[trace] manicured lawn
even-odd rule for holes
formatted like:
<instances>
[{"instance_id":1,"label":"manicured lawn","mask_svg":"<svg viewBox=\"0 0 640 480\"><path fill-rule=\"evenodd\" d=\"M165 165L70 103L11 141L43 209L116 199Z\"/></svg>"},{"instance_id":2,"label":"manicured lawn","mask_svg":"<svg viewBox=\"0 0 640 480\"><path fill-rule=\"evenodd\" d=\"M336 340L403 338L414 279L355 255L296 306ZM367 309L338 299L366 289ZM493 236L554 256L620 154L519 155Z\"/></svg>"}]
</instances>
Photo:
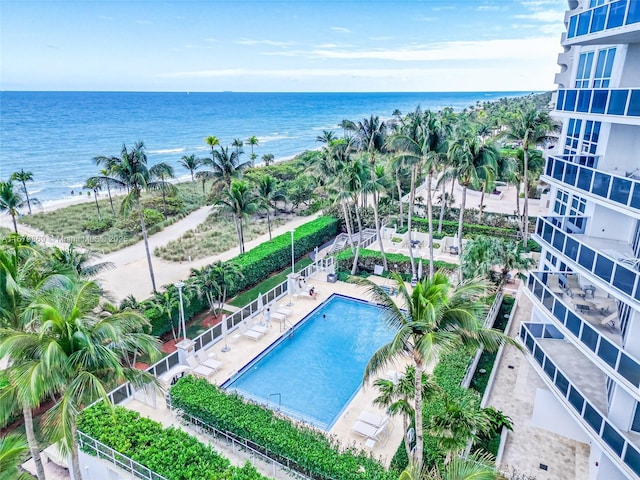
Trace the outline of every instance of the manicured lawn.
<instances>
[{"instance_id":1,"label":"manicured lawn","mask_svg":"<svg viewBox=\"0 0 640 480\"><path fill-rule=\"evenodd\" d=\"M291 272L291 267L279 273L274 275L252 288L238 295L233 299L226 303L240 308L244 306L257 298L259 294L265 293L286 280L287 275ZM312 263L311 259L309 257L305 257L294 264L296 271L298 271Z\"/></svg>"}]
</instances>

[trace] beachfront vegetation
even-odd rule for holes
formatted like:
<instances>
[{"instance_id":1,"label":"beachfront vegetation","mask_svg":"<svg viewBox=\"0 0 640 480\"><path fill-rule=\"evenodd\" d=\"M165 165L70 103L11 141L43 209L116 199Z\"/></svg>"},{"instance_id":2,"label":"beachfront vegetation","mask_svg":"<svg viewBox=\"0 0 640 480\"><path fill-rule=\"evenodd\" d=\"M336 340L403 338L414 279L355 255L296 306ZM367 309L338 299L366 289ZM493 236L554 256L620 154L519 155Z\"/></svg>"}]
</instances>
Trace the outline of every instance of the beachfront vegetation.
<instances>
[{"instance_id":1,"label":"beachfront vegetation","mask_svg":"<svg viewBox=\"0 0 640 480\"><path fill-rule=\"evenodd\" d=\"M13 224L14 230L16 233L18 232L16 219L19 214L19 208L23 205L23 201L19 194L15 190L14 184L10 181L5 182L0 182L0 212L6 212L11 216Z\"/></svg>"},{"instance_id":2,"label":"beachfront vegetation","mask_svg":"<svg viewBox=\"0 0 640 480\"><path fill-rule=\"evenodd\" d=\"M28 214L32 214L31 203L39 203L37 199L33 198L30 198L26 183L27 182L32 182L34 179L33 173L21 169L19 172L15 172L11 175L10 180L20 182L22 186L22 190L25 196L26 201L28 209Z\"/></svg>"},{"instance_id":3,"label":"beachfront vegetation","mask_svg":"<svg viewBox=\"0 0 640 480\"><path fill-rule=\"evenodd\" d=\"M225 431L249 440L258 451L309 477L321 480L337 479L346 480L366 478L376 480L389 480L398 478L396 472L386 470L381 464L366 453L342 444L334 437L329 438L319 431L293 422L260 405L248 403L240 396L226 393L205 380L187 376L179 380L170 390L172 406L221 431Z\"/></svg>"},{"instance_id":4,"label":"beachfront vegetation","mask_svg":"<svg viewBox=\"0 0 640 480\"><path fill-rule=\"evenodd\" d=\"M141 416L137 412L120 407L110 410L100 403L84 411L79 420L79 430L120 453L130 458L169 480L187 480L200 479L219 480L226 479L249 480L261 480L266 479L248 462L241 467L232 466L228 459L216 452L212 446L202 443L196 438L177 428L172 427L166 428L157 422ZM96 455L95 449L86 448L85 453Z\"/></svg>"}]
</instances>

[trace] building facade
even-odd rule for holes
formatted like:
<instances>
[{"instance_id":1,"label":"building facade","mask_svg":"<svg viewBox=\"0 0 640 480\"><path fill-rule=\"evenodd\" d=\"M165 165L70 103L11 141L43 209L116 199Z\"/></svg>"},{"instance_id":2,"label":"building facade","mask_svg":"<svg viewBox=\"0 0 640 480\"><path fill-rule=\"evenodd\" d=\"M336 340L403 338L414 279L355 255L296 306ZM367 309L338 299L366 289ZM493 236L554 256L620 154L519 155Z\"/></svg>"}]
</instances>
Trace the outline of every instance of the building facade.
<instances>
[{"instance_id":1,"label":"building facade","mask_svg":"<svg viewBox=\"0 0 640 480\"><path fill-rule=\"evenodd\" d=\"M562 37L563 50L558 59L561 69L555 79L558 86L552 115L563 124L558 144L550 153L541 179L551 185L548 215L538 218L533 238L542 245L541 260L536 270L530 272L524 290L534 304L531 320L520 326L519 337L528 352L528 358L553 395L537 395L535 409L539 409L557 432L590 444L589 472L591 480L640 479L640 0L569 0L565 18L566 32Z\"/></svg>"}]
</instances>

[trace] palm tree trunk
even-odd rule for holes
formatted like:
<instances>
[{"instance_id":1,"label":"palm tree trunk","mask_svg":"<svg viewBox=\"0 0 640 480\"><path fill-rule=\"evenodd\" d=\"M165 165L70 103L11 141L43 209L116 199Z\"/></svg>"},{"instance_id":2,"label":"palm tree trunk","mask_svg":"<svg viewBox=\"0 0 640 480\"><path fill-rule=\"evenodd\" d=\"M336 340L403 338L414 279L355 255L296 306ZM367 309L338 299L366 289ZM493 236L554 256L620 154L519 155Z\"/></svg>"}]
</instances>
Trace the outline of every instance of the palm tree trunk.
<instances>
[{"instance_id":1,"label":"palm tree trunk","mask_svg":"<svg viewBox=\"0 0 640 480\"><path fill-rule=\"evenodd\" d=\"M427 213L428 217L429 239L429 278L433 278L434 272L434 263L433 240L432 200L432 195L431 188L433 176L431 169L427 178Z\"/></svg>"},{"instance_id":2,"label":"palm tree trunk","mask_svg":"<svg viewBox=\"0 0 640 480\"><path fill-rule=\"evenodd\" d=\"M156 286L155 279L151 257L149 248L148 241L147 231L142 211L139 197L136 197L136 204L141 227L146 253L148 265L152 286L154 294L157 291Z\"/></svg>"},{"instance_id":3,"label":"palm tree trunk","mask_svg":"<svg viewBox=\"0 0 640 480\"><path fill-rule=\"evenodd\" d=\"M403 209L401 182L398 176L396 179L396 185L398 192L399 207L400 223L400 228L404 227L403 226L404 215L403 210Z\"/></svg>"},{"instance_id":4,"label":"palm tree trunk","mask_svg":"<svg viewBox=\"0 0 640 480\"><path fill-rule=\"evenodd\" d=\"M163 185L161 189L162 190L163 206L165 215L166 215L167 209L166 200L165 189L164 185ZM163 182L164 184L164 179L163 178Z\"/></svg>"},{"instance_id":5,"label":"palm tree trunk","mask_svg":"<svg viewBox=\"0 0 640 480\"><path fill-rule=\"evenodd\" d=\"M236 215L234 215L234 221L237 235L240 254L244 253L243 251L241 235L239 225L238 219Z\"/></svg>"},{"instance_id":6,"label":"palm tree trunk","mask_svg":"<svg viewBox=\"0 0 640 480\"><path fill-rule=\"evenodd\" d=\"M17 234L18 232L17 226L16 215L13 211L10 211L14 228L15 233Z\"/></svg>"},{"instance_id":7,"label":"palm tree trunk","mask_svg":"<svg viewBox=\"0 0 640 480\"><path fill-rule=\"evenodd\" d=\"M529 190L528 167L528 149L526 143L523 148L524 154L524 188L525 192L523 206L522 224L523 238L523 242L526 247L528 239L528 200Z\"/></svg>"},{"instance_id":8,"label":"palm tree trunk","mask_svg":"<svg viewBox=\"0 0 640 480\"><path fill-rule=\"evenodd\" d=\"M115 212L113 204L112 195L111 195L109 183L107 181L107 187L109 200L112 213L112 214L115 218Z\"/></svg>"},{"instance_id":9,"label":"palm tree trunk","mask_svg":"<svg viewBox=\"0 0 640 480\"><path fill-rule=\"evenodd\" d=\"M352 252L353 253L355 254L355 248L353 242L352 235L352 231L350 223L350 213L347 209L345 200L341 200L341 202L343 209L343 213L345 220L345 224L347 231L347 233Z\"/></svg>"},{"instance_id":10,"label":"palm tree trunk","mask_svg":"<svg viewBox=\"0 0 640 480\"><path fill-rule=\"evenodd\" d=\"M446 187L444 179L442 179L441 205L440 212L438 228L438 234L442 234L442 229L444 218L444 214L446 206Z\"/></svg>"},{"instance_id":11,"label":"palm tree trunk","mask_svg":"<svg viewBox=\"0 0 640 480\"><path fill-rule=\"evenodd\" d=\"M355 275L357 271L358 259L359 259L360 247L362 239L362 227L361 220L357 203L358 198L354 198L354 204L356 217L358 225L359 233L358 244L357 242L351 273L353 275Z\"/></svg>"},{"instance_id":12,"label":"palm tree trunk","mask_svg":"<svg viewBox=\"0 0 640 480\"><path fill-rule=\"evenodd\" d=\"M522 220L520 214L520 196L519 198L520 190L520 182L517 182L516 185L516 219L518 224L518 228L521 235L524 236L524 233L522 229Z\"/></svg>"},{"instance_id":13,"label":"palm tree trunk","mask_svg":"<svg viewBox=\"0 0 640 480\"><path fill-rule=\"evenodd\" d=\"M408 214L407 223L408 227L409 249L409 254L412 272L412 278L416 276L416 268L415 261L412 250L411 245L412 238L411 235L413 207L415 200L415 186L417 174L417 167L412 165L411 177L411 181L409 199Z\"/></svg>"},{"instance_id":14,"label":"palm tree trunk","mask_svg":"<svg viewBox=\"0 0 640 480\"><path fill-rule=\"evenodd\" d=\"M381 233L381 228L378 209L378 203L377 192L373 190L373 200L374 218L376 230L376 233L378 237L378 241L383 263L383 269L388 270L387 260L384 249L383 241ZM375 172L372 168L371 174L372 178L372 185L375 181Z\"/></svg>"},{"instance_id":15,"label":"palm tree trunk","mask_svg":"<svg viewBox=\"0 0 640 480\"><path fill-rule=\"evenodd\" d=\"M414 462L418 466L418 470L422 468L424 442L423 437L424 430L423 426L422 397L422 384L423 366L418 353L418 356L414 356L415 366L415 403L414 407L415 423L415 436L416 438L415 451L413 456Z\"/></svg>"},{"instance_id":16,"label":"palm tree trunk","mask_svg":"<svg viewBox=\"0 0 640 480\"><path fill-rule=\"evenodd\" d=\"M463 251L463 236L462 238L463 225L465 206L466 201L467 185L463 183L462 188L462 198L461 202L459 215L458 236L458 253L461 259ZM459 272L460 281L462 281L462 266L461 264Z\"/></svg>"},{"instance_id":17,"label":"palm tree trunk","mask_svg":"<svg viewBox=\"0 0 640 480\"><path fill-rule=\"evenodd\" d=\"M25 431L30 450L31 455L34 460L38 480L45 480L45 474L40 454L40 450L34 431L32 409L27 406L23 406L23 414L25 425Z\"/></svg>"},{"instance_id":18,"label":"palm tree trunk","mask_svg":"<svg viewBox=\"0 0 640 480\"><path fill-rule=\"evenodd\" d=\"M267 208L267 219L269 235L270 241L272 241L272 234L270 222L270 217L269 208Z\"/></svg>"},{"instance_id":19,"label":"palm tree trunk","mask_svg":"<svg viewBox=\"0 0 640 480\"><path fill-rule=\"evenodd\" d=\"M408 419L409 418L405 415L402 416L403 423L405 448L408 460L412 457L411 453L411 446L408 437L408 430L410 425Z\"/></svg>"},{"instance_id":20,"label":"palm tree trunk","mask_svg":"<svg viewBox=\"0 0 640 480\"><path fill-rule=\"evenodd\" d=\"M30 216L32 213L28 191L26 186L26 182L23 180L22 182L27 202L28 208L28 212Z\"/></svg>"},{"instance_id":21,"label":"palm tree trunk","mask_svg":"<svg viewBox=\"0 0 640 480\"><path fill-rule=\"evenodd\" d=\"M243 220L241 216L239 219L239 233L241 245L241 250L243 255L245 252L244 238L243 231Z\"/></svg>"},{"instance_id":22,"label":"palm tree trunk","mask_svg":"<svg viewBox=\"0 0 640 480\"><path fill-rule=\"evenodd\" d=\"M101 213L97 197L97 193L95 189L94 192L94 198L98 214L99 220L101 220Z\"/></svg>"},{"instance_id":23,"label":"palm tree trunk","mask_svg":"<svg viewBox=\"0 0 640 480\"><path fill-rule=\"evenodd\" d=\"M74 480L82 480L82 475L79 460L79 451L77 437L77 426L75 421L71 421L71 429L72 443L70 451L71 457L71 464Z\"/></svg>"},{"instance_id":24,"label":"palm tree trunk","mask_svg":"<svg viewBox=\"0 0 640 480\"><path fill-rule=\"evenodd\" d=\"M482 185L481 190L481 196L479 208L478 219L478 224L482 224L482 222L484 203L485 191L487 183L485 181Z\"/></svg>"}]
</instances>

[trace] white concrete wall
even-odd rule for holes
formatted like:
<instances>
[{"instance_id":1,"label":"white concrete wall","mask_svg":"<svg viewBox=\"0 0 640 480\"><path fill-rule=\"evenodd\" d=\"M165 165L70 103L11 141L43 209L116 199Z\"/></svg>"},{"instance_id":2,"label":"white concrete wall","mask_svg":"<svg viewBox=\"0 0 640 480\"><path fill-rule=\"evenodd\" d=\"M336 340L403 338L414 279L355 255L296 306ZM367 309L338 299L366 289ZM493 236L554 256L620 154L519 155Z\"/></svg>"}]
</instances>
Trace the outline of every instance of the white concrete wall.
<instances>
[{"instance_id":1,"label":"white concrete wall","mask_svg":"<svg viewBox=\"0 0 640 480\"><path fill-rule=\"evenodd\" d=\"M592 216L587 223L587 229L584 234L592 237L626 242L630 242L636 220L631 217L597 204L590 202L587 206L585 214ZM591 206L593 210L589 212Z\"/></svg>"},{"instance_id":2,"label":"white concrete wall","mask_svg":"<svg viewBox=\"0 0 640 480\"><path fill-rule=\"evenodd\" d=\"M618 61L618 55L620 55L621 59L625 49L626 53L624 60L623 70L619 77L619 83L615 85L624 88L630 87L637 88L640 86L639 82L640 76L640 44L635 43L618 47L616 51L616 64ZM615 69L616 65L614 65L614 73Z\"/></svg>"},{"instance_id":3,"label":"white concrete wall","mask_svg":"<svg viewBox=\"0 0 640 480\"><path fill-rule=\"evenodd\" d=\"M618 428L623 431L628 431L631 425L633 415L636 401L629 393L619 386L616 386L613 393L608 415L609 420Z\"/></svg>"},{"instance_id":4,"label":"white concrete wall","mask_svg":"<svg viewBox=\"0 0 640 480\"><path fill-rule=\"evenodd\" d=\"M599 145L606 145L606 149L602 152L605 156L600 161L599 168L620 175L624 176L626 172L630 172L640 168L640 160L638 154L640 150L640 128L631 125L613 124L607 137L600 135Z\"/></svg>"},{"instance_id":5,"label":"white concrete wall","mask_svg":"<svg viewBox=\"0 0 640 480\"><path fill-rule=\"evenodd\" d=\"M83 479L98 480L130 480L132 477L119 469L114 465L82 452L80 452L79 458ZM73 480L73 475L70 470L71 475Z\"/></svg>"},{"instance_id":6,"label":"white concrete wall","mask_svg":"<svg viewBox=\"0 0 640 480\"><path fill-rule=\"evenodd\" d=\"M568 412L561 402L556 398L552 392L544 389L537 389L536 394L533 413L531 423L535 426L584 443L589 443L590 439L579 424L573 418Z\"/></svg>"},{"instance_id":7,"label":"white concrete wall","mask_svg":"<svg viewBox=\"0 0 640 480\"><path fill-rule=\"evenodd\" d=\"M597 471L596 480L626 480L627 478L618 468L606 455L602 454L597 467L593 464L592 468Z\"/></svg>"},{"instance_id":8,"label":"white concrete wall","mask_svg":"<svg viewBox=\"0 0 640 480\"><path fill-rule=\"evenodd\" d=\"M636 311L631 311L627 331L626 339L624 347L626 351L635 357L640 359L640 312Z\"/></svg>"}]
</instances>

